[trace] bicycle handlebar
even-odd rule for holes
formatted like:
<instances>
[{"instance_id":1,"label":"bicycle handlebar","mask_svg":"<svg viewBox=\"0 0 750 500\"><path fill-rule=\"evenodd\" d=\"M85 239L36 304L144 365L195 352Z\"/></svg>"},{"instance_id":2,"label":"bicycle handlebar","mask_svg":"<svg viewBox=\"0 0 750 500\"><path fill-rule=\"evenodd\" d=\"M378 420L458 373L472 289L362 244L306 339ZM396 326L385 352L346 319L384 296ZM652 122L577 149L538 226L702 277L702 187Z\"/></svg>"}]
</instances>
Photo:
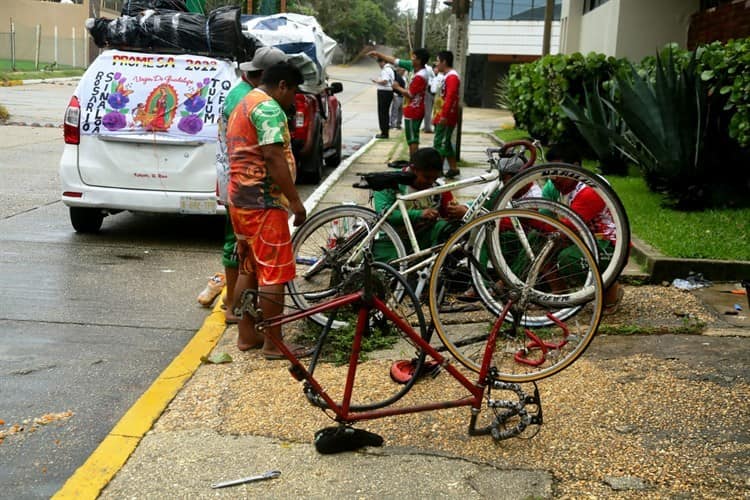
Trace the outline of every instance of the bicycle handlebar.
<instances>
[{"instance_id":1,"label":"bicycle handlebar","mask_svg":"<svg viewBox=\"0 0 750 500\"><path fill-rule=\"evenodd\" d=\"M531 166L535 163L537 156L537 141L532 142L528 140L522 139L504 143L502 146L494 148L487 148L486 153L491 163L494 155L498 155L502 158L523 157L526 161L520 169L523 170ZM529 152L529 157L527 160L523 154L523 153L527 151Z\"/></svg>"}]
</instances>

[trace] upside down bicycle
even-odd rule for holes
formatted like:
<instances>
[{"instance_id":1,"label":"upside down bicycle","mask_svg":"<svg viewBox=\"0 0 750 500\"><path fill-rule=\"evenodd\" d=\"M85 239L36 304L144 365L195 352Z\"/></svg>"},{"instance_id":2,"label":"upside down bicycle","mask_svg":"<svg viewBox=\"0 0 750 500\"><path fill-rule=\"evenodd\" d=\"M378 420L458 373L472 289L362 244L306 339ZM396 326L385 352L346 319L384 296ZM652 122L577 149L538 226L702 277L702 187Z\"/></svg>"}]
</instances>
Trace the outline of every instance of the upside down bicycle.
<instances>
[{"instance_id":1,"label":"upside down bicycle","mask_svg":"<svg viewBox=\"0 0 750 500\"><path fill-rule=\"evenodd\" d=\"M290 374L303 384L304 393L311 404L326 411L340 426L350 426L355 422L395 415L466 406L471 408L469 435L490 435L497 440L519 435L530 426L542 424L541 404L535 382L569 367L588 347L598 327L603 304L602 283L595 259L589 249L573 231L554 219L535 212L514 209L494 212L478 218L460 229L443 247L438 256L436 269L449 259L460 274L477 276L503 298L504 307L500 314L482 318L484 332L472 331L473 338L443 335L450 328L446 322L440 338L452 356L445 356L430 342L421 303L402 275L389 265L373 261L367 250L359 268L342 277L334 295L312 307L269 318L260 318L260 312L253 308L254 298L249 290L242 294L239 313L254 315L258 331L321 314L327 318L307 368L279 339L271 339L290 362ZM417 369L421 368L427 359L432 360L463 388L464 395L449 400L394 407L397 402L415 386L417 376L403 385L393 384L375 392L371 399L363 399L357 390L363 339L378 328L387 328L409 346L417 350ZM324 384L314 374L321 360L320 354L336 319L347 313L357 319L345 381L338 394L333 394L329 383ZM511 280L485 252L492 249L492 239L503 233L502 228L523 242L522 246L534 245L535 252L526 254L526 262L516 268ZM533 330L523 325L521 319L528 313L554 315L555 310L580 301L585 296L586 304L571 321L558 320L547 326ZM573 247L581 254L581 265L569 272L560 269L556 261L560 251ZM444 290L459 289L467 284L452 277L432 276L433 286L445 278ZM493 415L488 425L477 425L484 408ZM486 232L485 240L465 237L475 231ZM510 394L512 399L496 399L493 394L501 391ZM528 394L519 384L534 383L533 394ZM463 368L477 372L473 382Z\"/></svg>"}]
</instances>

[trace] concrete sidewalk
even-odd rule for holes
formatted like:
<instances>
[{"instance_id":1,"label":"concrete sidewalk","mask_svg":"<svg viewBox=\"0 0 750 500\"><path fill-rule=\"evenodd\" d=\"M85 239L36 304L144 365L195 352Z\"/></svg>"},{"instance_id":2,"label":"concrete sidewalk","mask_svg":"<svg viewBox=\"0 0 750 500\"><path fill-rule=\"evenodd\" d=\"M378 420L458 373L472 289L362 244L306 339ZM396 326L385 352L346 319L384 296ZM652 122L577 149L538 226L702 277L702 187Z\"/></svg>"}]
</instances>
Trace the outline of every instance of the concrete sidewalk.
<instances>
[{"instance_id":1,"label":"concrete sidewalk","mask_svg":"<svg viewBox=\"0 0 750 500\"><path fill-rule=\"evenodd\" d=\"M289 376L284 361L269 365L256 353L239 353L234 346L237 327L223 328L223 313L217 306L195 338L200 340L175 361L176 368L166 370L165 380L193 376L184 386L150 390L126 418L140 425L129 427L122 421L103 445L58 493L57 498L94 497L101 491L102 498L228 498L247 497L278 498L387 498L405 495L418 498L545 498L582 495L609 496L623 489L625 495L638 496L643 488L658 496L672 496L683 491L677 486L671 487L650 473L627 473L594 457L598 453L575 452L566 460L556 458L560 445L550 443L563 426L583 427L584 435L598 435L606 416L585 425L582 415L559 413L566 403L555 402L558 383L545 381L552 407L540 436L531 441L511 440L495 444L490 437L468 437L465 431L470 413L464 409L460 426L449 429L452 440L481 449L475 453L461 453L462 448L441 448L431 441L392 442L385 431L386 446L353 453L318 455L311 443L313 430L332 424L301 395L300 385ZM710 371L723 378L717 382L730 392L703 395L730 408L735 404L742 417L721 430L749 443L747 402L750 353L748 338L715 338L709 348L704 336L663 336L598 337L589 353L571 369L572 377L559 376L568 389L576 386L576 379L593 386L624 377L634 369L643 379L650 377L648 363L639 369L643 355L672 365L676 376L669 383L688 383L679 377L702 377ZM382 170L385 162L399 157L404 147L402 137L373 142L337 175L338 179L325 193L318 193L317 209L345 202L367 203L367 191L350 188L359 173ZM484 149L494 143L485 133L512 119L499 111L466 109L462 160L474 164L461 170L465 178L484 168ZM748 448L731 450L745 466L729 466L708 490L726 498L749 493L750 484L739 479L747 469ZM211 489L211 483L258 474L275 469L281 470L280 478L217 490ZM680 433L681 415L677 408L673 413L651 415L657 432ZM230 353L236 360L226 365L198 364L197 354L207 355L212 350ZM258 405L266 405L263 431L244 431L243 415L258 414ZM632 430L616 431L633 442L630 456L645 457L654 453L646 439L628 438ZM428 432L443 428L436 411L414 416ZM716 433L707 432L695 449L721 448ZM680 449L662 445L693 469L693 459ZM532 447L560 464L530 460ZM748 327L731 325L728 335L747 334ZM607 454L605 438L599 436L591 445ZM590 387L577 397L595 399L596 388ZM581 370L596 370L594 376L572 374L581 363ZM272 384L271 394L264 395L259 385ZM304 428L304 432L289 431L290 422ZM654 396L644 386L644 404ZM131 457L121 450L138 445ZM699 388L691 386L682 390L691 395ZM611 360L618 358L625 362L622 368ZM609 389L613 401L618 397L616 389ZM601 408L605 413L609 403L603 399ZM432 135L422 135L423 142L430 142ZM470 189L460 197L472 197ZM686 468L680 461L673 468ZM561 448L579 446L571 442Z\"/></svg>"}]
</instances>

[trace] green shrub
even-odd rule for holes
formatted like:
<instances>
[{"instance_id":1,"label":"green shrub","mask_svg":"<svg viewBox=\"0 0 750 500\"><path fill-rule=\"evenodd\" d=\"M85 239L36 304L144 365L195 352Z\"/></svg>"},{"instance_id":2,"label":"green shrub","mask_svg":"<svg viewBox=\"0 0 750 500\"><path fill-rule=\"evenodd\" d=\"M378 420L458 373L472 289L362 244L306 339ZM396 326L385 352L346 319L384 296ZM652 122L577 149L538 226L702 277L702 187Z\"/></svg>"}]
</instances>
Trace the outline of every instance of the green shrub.
<instances>
[{"instance_id":1,"label":"green shrub","mask_svg":"<svg viewBox=\"0 0 750 500\"><path fill-rule=\"evenodd\" d=\"M563 102L562 107L567 116L574 122L578 130L600 162L599 168L603 174L620 175L627 174L628 166L624 155L614 144L610 137L613 134L620 136L624 135L626 128L621 116L612 106L606 104L599 92L598 85L594 85L592 91L584 86L584 107L579 106L568 94ZM609 100L614 101L616 86L609 85Z\"/></svg>"},{"instance_id":2,"label":"green shrub","mask_svg":"<svg viewBox=\"0 0 750 500\"><path fill-rule=\"evenodd\" d=\"M5 121L9 119L10 115L6 108L2 105L0 105L0 121Z\"/></svg>"},{"instance_id":3,"label":"green shrub","mask_svg":"<svg viewBox=\"0 0 750 500\"><path fill-rule=\"evenodd\" d=\"M531 63L512 65L509 72L509 80L507 95L517 126L528 130L531 135L547 143L572 140L580 141L580 136L570 120L563 111L561 105L565 96L569 95L578 103L583 102L584 86L607 81L624 67L625 61L592 52L585 56L579 53L569 55L548 55Z\"/></svg>"},{"instance_id":4,"label":"green shrub","mask_svg":"<svg viewBox=\"0 0 750 500\"><path fill-rule=\"evenodd\" d=\"M620 95L619 99L601 98L623 118L628 130L625 134L602 127L590 119L582 117L579 123L607 136L617 148L640 166L650 189L665 194L683 208L703 208L708 198L706 163L702 160L705 153L707 118L706 94L697 70L696 56L692 55L687 66L681 69L670 49L666 54L657 56L653 82L638 73L633 66L629 76L618 75L615 79Z\"/></svg>"}]
</instances>

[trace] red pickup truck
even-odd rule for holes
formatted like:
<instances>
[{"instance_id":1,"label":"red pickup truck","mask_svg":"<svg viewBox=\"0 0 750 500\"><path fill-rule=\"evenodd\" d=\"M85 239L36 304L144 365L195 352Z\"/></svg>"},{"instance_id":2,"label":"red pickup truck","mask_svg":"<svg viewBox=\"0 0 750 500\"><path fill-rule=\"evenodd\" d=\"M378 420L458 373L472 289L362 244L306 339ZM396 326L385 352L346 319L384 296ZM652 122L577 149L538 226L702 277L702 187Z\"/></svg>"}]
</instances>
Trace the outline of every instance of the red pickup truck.
<instances>
[{"instance_id":1,"label":"red pickup truck","mask_svg":"<svg viewBox=\"0 0 750 500\"><path fill-rule=\"evenodd\" d=\"M309 183L318 183L322 177L323 166L334 167L338 166L341 161L342 149L342 105L335 95L342 91L344 86L339 82L333 82L317 94L298 92L295 101L295 114L292 121L292 145L295 157L297 161L298 181Z\"/></svg>"}]
</instances>

